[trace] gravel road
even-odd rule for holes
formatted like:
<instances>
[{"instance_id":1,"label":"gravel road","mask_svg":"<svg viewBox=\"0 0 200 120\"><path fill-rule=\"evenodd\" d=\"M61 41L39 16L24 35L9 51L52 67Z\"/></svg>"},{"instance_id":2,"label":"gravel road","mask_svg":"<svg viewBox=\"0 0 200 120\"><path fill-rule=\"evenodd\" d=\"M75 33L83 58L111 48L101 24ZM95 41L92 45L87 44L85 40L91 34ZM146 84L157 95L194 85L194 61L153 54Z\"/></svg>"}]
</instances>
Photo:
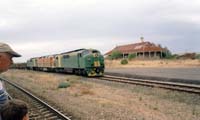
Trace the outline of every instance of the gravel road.
<instances>
[{"instance_id":1,"label":"gravel road","mask_svg":"<svg viewBox=\"0 0 200 120\"><path fill-rule=\"evenodd\" d=\"M183 81L199 83L200 85L200 68L119 68L117 69L105 69L105 73L108 74L112 74L119 75L128 76L126 75L137 77L152 78L152 79L157 78L161 79L162 78L164 79L162 80L173 81L179 81L179 82Z\"/></svg>"}]
</instances>

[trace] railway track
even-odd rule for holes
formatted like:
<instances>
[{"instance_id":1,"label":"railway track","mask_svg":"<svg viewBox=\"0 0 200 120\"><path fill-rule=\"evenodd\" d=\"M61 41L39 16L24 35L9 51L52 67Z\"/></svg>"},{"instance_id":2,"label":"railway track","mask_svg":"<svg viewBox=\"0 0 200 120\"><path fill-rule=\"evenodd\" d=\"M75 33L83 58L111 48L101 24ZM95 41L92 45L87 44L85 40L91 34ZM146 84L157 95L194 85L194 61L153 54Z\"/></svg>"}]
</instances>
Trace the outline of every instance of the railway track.
<instances>
[{"instance_id":1,"label":"railway track","mask_svg":"<svg viewBox=\"0 0 200 120\"><path fill-rule=\"evenodd\" d=\"M28 91L16 84L9 81L5 79L0 78L2 79L1 80L5 81L5 83L10 85L14 87L14 89L18 90L20 91L17 91L21 93L16 93L19 95L16 95L22 97L18 94L23 94L23 98L20 98L23 100L27 102L28 104L29 102L30 109L29 107L30 111L29 114L30 120L71 120L71 116L69 117L64 114L60 110L56 109L50 105L34 95Z\"/></svg>"},{"instance_id":2,"label":"railway track","mask_svg":"<svg viewBox=\"0 0 200 120\"><path fill-rule=\"evenodd\" d=\"M98 79L104 80L116 82L131 84L146 86L151 87L155 87L167 89L179 91L191 93L200 94L200 85L185 84L181 83L170 82L158 81L153 80L139 79L130 78L122 77L113 76L107 75L103 75L105 76Z\"/></svg>"}]
</instances>

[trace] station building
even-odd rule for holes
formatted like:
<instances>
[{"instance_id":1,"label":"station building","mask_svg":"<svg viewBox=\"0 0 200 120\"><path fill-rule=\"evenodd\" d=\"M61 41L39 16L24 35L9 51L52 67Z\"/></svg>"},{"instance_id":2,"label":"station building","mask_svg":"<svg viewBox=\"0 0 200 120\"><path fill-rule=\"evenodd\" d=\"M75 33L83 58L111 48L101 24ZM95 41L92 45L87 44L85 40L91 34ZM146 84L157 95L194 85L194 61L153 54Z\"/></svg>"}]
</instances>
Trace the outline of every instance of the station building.
<instances>
[{"instance_id":1,"label":"station building","mask_svg":"<svg viewBox=\"0 0 200 120\"><path fill-rule=\"evenodd\" d=\"M123 58L127 58L129 54L135 54L136 56L136 58L141 59L159 59L164 58L169 50L166 48L162 48L161 45L157 45L153 43L146 41L144 43L143 38L141 38L141 42L137 43L130 44L117 46L105 54L105 56L109 56L111 55L113 51L119 51L121 54L122 52Z\"/></svg>"}]
</instances>

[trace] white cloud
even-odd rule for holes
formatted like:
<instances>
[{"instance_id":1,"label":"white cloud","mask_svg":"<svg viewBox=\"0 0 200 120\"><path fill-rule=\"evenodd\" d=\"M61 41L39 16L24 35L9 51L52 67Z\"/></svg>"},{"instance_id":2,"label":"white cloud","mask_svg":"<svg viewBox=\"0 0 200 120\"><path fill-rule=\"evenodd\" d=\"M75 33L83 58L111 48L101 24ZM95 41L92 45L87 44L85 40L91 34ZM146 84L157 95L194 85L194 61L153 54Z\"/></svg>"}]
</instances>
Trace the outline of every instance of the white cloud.
<instances>
[{"instance_id":1,"label":"white cloud","mask_svg":"<svg viewBox=\"0 0 200 120\"><path fill-rule=\"evenodd\" d=\"M37 56L81 48L95 48L99 49L104 53L117 45L138 42L140 37L142 36L147 40L168 46L176 52L184 49L185 45L181 44L174 48L174 41L178 42L187 43L188 39L192 37L192 40L188 47L191 50L200 51L199 47L195 45L198 43L199 37L198 32L200 28L199 20L200 6L199 0L191 0L189 1L181 0L118 0L58 0L8 0L0 2L0 40L1 40L10 44L18 51L23 54L23 58L17 59L23 61L29 57L33 56Z\"/></svg>"},{"instance_id":2,"label":"white cloud","mask_svg":"<svg viewBox=\"0 0 200 120\"><path fill-rule=\"evenodd\" d=\"M5 21L7 20L0 20L0 27L4 27L8 25L9 24Z\"/></svg>"}]
</instances>

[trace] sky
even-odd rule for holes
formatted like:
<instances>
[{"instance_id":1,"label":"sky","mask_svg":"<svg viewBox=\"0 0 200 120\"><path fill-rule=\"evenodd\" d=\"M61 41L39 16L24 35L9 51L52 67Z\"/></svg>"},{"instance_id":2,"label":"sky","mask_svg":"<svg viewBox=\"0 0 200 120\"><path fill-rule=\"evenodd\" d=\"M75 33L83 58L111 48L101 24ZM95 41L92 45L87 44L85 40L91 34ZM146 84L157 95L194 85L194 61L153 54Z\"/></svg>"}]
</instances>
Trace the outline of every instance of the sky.
<instances>
[{"instance_id":1,"label":"sky","mask_svg":"<svg viewBox=\"0 0 200 120\"><path fill-rule=\"evenodd\" d=\"M15 59L16 62L23 62L32 57L47 55L65 52L71 50L82 48L92 48L100 50L103 54L112 49L118 45L129 44L140 42L140 37L144 37L144 41L152 42L156 44L160 44L164 47L166 47L173 53L196 52L200 52L200 7L200 0L4 0L0 0L0 41L8 44L23 57Z\"/></svg>"}]
</instances>

